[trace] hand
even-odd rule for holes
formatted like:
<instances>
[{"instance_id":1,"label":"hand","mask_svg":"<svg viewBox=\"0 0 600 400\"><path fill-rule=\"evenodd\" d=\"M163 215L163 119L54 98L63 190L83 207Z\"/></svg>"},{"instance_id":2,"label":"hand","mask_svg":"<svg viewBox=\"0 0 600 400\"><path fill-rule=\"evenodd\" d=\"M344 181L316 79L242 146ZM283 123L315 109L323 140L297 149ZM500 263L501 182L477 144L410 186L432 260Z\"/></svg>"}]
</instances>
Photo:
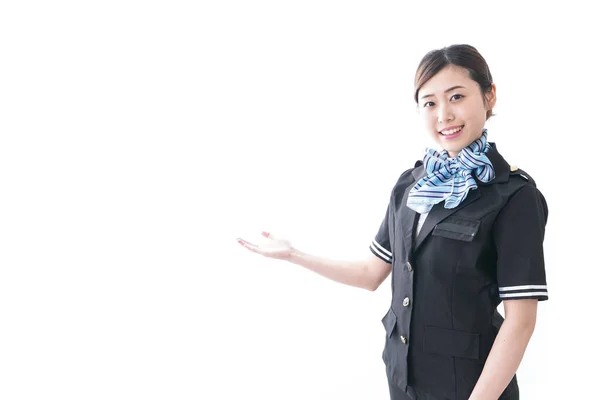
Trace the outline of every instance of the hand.
<instances>
[{"instance_id":1,"label":"hand","mask_svg":"<svg viewBox=\"0 0 600 400\"><path fill-rule=\"evenodd\" d=\"M262 255L266 257L277 259L286 260L290 258L294 249L289 241L287 240L276 238L270 233L262 231L261 234L268 239L266 242L256 245L240 238L237 238L237 242L244 247L251 251Z\"/></svg>"}]
</instances>

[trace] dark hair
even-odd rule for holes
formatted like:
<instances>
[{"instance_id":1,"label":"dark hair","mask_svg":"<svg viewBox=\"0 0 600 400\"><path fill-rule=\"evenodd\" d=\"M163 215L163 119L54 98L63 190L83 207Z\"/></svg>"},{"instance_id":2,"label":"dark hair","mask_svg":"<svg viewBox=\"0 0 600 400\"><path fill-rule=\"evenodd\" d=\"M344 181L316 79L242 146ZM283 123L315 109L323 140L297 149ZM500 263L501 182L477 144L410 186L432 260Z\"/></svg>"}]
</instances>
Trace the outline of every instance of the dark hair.
<instances>
[{"instance_id":1,"label":"dark hair","mask_svg":"<svg viewBox=\"0 0 600 400\"><path fill-rule=\"evenodd\" d=\"M431 51L425 55L418 66L414 81L415 91L414 98L418 104L418 95L419 91L423 85L445 67L449 65L455 65L463 68L467 70L470 78L479 84L485 102L485 94L491 90L493 81L487 62L485 60L475 47L465 44L458 44ZM486 119L489 119L493 115L492 110L487 110Z\"/></svg>"}]
</instances>

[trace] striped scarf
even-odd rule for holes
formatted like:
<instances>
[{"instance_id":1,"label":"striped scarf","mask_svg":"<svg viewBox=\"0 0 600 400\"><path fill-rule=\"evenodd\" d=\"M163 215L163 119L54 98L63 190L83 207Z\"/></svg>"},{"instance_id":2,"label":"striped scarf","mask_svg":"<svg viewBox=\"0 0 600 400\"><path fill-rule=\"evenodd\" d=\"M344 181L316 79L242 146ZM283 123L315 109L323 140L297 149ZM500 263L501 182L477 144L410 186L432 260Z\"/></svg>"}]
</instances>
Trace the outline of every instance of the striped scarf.
<instances>
[{"instance_id":1,"label":"striped scarf","mask_svg":"<svg viewBox=\"0 0 600 400\"><path fill-rule=\"evenodd\" d=\"M440 153L432 149L427 149L423 161L427 175L418 181L409 192L407 203L408 207L421 214L429 212L435 204L445 201L444 208L451 209L457 207L466 197L469 190L477 188L476 182L472 175L473 170L481 182L488 182L494 179L495 175L492 163L485 154L491 148L487 140L487 130L484 129L480 138L461 150L456 158L449 157L446 149Z\"/></svg>"}]
</instances>

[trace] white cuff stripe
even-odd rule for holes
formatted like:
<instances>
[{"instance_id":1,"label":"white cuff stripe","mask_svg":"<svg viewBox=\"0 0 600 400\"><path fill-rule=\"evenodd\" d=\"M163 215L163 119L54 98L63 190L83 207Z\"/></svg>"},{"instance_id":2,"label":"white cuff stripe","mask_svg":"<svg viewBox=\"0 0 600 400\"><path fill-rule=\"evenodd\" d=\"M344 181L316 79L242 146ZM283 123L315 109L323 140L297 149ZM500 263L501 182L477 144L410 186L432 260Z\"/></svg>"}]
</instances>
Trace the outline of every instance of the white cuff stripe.
<instances>
[{"instance_id":1,"label":"white cuff stripe","mask_svg":"<svg viewBox=\"0 0 600 400\"><path fill-rule=\"evenodd\" d=\"M370 246L371 250L372 250L379 255L385 260L389 261L390 262L392 261L391 257L389 257L381 252L372 244Z\"/></svg>"},{"instance_id":2,"label":"white cuff stripe","mask_svg":"<svg viewBox=\"0 0 600 400\"><path fill-rule=\"evenodd\" d=\"M543 297L548 297L548 292L522 292L518 293L508 293L500 294L499 297L502 298L524 297L528 296Z\"/></svg>"},{"instance_id":3,"label":"white cuff stripe","mask_svg":"<svg viewBox=\"0 0 600 400\"><path fill-rule=\"evenodd\" d=\"M547 285L520 285L522 286L517 286L499 287L499 291L503 292L504 291L512 291L519 290L534 289L547 290Z\"/></svg>"},{"instance_id":4,"label":"white cuff stripe","mask_svg":"<svg viewBox=\"0 0 600 400\"><path fill-rule=\"evenodd\" d=\"M391 257L392 256L392 252L389 251L382 246L374 240L373 239L373 244L375 244L377 248L378 248L389 256Z\"/></svg>"}]
</instances>

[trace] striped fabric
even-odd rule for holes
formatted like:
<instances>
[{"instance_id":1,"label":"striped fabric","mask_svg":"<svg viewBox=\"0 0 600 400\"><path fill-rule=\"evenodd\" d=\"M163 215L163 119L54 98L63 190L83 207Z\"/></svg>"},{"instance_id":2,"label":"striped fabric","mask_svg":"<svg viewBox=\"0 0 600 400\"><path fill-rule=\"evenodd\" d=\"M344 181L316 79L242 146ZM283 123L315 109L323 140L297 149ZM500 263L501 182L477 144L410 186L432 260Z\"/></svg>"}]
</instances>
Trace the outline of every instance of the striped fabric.
<instances>
[{"instance_id":1,"label":"striped fabric","mask_svg":"<svg viewBox=\"0 0 600 400\"><path fill-rule=\"evenodd\" d=\"M446 150L439 152L433 149L427 149L423 161L427 175L418 182L410 191L407 202L408 207L419 213L428 213L435 204L445 201L444 207L449 209L457 207L466 197L469 190L477 188L476 182L472 175L473 170L481 182L488 182L494 179L495 175L492 164L486 155L490 148L487 138L487 129L484 129L480 138L461 150L456 158L451 158Z\"/></svg>"},{"instance_id":2,"label":"striped fabric","mask_svg":"<svg viewBox=\"0 0 600 400\"><path fill-rule=\"evenodd\" d=\"M377 256L384 261L391 263L392 261L392 252L389 251L382 246L375 240L373 240L370 246L371 249L375 254Z\"/></svg>"},{"instance_id":3,"label":"striped fabric","mask_svg":"<svg viewBox=\"0 0 600 400\"><path fill-rule=\"evenodd\" d=\"M499 287L499 295L500 299L515 299L538 298L546 299L548 296L547 285L523 285L519 286L513 286Z\"/></svg>"}]
</instances>

